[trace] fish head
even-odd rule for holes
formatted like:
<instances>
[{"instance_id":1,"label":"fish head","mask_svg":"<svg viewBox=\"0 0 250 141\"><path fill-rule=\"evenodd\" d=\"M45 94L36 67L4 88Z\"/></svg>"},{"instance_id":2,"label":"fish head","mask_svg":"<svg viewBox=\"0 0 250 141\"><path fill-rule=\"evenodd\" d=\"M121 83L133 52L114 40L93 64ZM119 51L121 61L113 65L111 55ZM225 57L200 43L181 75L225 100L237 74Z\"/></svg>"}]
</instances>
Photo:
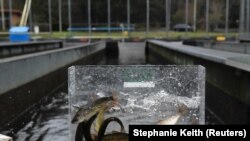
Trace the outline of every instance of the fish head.
<instances>
[{"instance_id":1,"label":"fish head","mask_svg":"<svg viewBox=\"0 0 250 141\"><path fill-rule=\"evenodd\" d=\"M75 124L76 123L80 123L85 121L86 120L85 115L87 115L89 113L90 109L88 108L80 108L76 113L71 122L71 123Z\"/></svg>"}]
</instances>

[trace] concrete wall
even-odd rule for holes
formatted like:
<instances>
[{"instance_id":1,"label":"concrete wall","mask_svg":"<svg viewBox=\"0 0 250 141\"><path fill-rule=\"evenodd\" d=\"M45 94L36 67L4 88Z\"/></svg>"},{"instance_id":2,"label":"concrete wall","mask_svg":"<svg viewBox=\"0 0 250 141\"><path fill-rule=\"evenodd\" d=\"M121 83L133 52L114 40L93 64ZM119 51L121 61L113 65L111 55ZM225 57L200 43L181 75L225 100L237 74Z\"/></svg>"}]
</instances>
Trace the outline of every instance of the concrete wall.
<instances>
[{"instance_id":1,"label":"concrete wall","mask_svg":"<svg viewBox=\"0 0 250 141\"><path fill-rule=\"evenodd\" d=\"M0 46L0 58L4 58L12 56L22 55L30 53L32 53L36 52L49 50L61 48L63 47L63 41L33 41L33 42L15 43L1 43Z\"/></svg>"},{"instance_id":2,"label":"concrete wall","mask_svg":"<svg viewBox=\"0 0 250 141\"><path fill-rule=\"evenodd\" d=\"M240 43L232 42L228 43L224 42L206 42L204 41L203 43L205 48L209 48L214 49L227 51L241 53L250 54L250 44L248 43Z\"/></svg>"},{"instance_id":3,"label":"concrete wall","mask_svg":"<svg viewBox=\"0 0 250 141\"><path fill-rule=\"evenodd\" d=\"M9 122L14 119L28 108L39 101L43 97L51 93L51 91L57 87L62 83L65 83L67 79L67 68L72 65L83 64L92 64L97 61L103 58L105 54L105 42L95 43L96 44L78 46L50 51L21 56L4 59L0 60L0 123L1 127L5 124Z\"/></svg>"},{"instance_id":4,"label":"concrete wall","mask_svg":"<svg viewBox=\"0 0 250 141\"><path fill-rule=\"evenodd\" d=\"M216 119L223 123L234 124L243 124L250 123L250 89L250 75L249 71L241 70L241 69L226 65L223 60L212 61L212 58L207 56L205 57L201 57L194 55L190 52L181 51L179 47L178 49L173 48L169 48L167 45L165 46L153 43L154 42L147 42L146 52L148 57L147 59L149 63L154 64L166 64L189 65L203 65L206 69L206 108L214 113L218 119Z\"/></svg>"},{"instance_id":5,"label":"concrete wall","mask_svg":"<svg viewBox=\"0 0 250 141\"><path fill-rule=\"evenodd\" d=\"M33 80L43 76L59 68L78 60L99 50L103 50L105 48L105 44L103 43L99 43L101 44L96 44L84 46L79 46L51 51L47 51L45 52L28 55L16 57L8 58L0 60L0 95L10 90L18 87Z\"/></svg>"}]
</instances>

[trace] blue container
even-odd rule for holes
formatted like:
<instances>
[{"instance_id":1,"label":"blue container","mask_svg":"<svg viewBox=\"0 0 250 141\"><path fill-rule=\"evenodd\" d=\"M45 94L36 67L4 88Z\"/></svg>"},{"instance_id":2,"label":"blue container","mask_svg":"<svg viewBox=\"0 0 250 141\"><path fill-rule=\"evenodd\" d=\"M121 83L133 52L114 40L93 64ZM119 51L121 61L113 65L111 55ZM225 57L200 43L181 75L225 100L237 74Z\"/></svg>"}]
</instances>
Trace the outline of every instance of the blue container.
<instances>
[{"instance_id":1,"label":"blue container","mask_svg":"<svg viewBox=\"0 0 250 141\"><path fill-rule=\"evenodd\" d=\"M10 42L25 42L30 41L30 35L28 31L29 31L29 27L10 27L12 28L8 31L10 32L9 38Z\"/></svg>"}]
</instances>

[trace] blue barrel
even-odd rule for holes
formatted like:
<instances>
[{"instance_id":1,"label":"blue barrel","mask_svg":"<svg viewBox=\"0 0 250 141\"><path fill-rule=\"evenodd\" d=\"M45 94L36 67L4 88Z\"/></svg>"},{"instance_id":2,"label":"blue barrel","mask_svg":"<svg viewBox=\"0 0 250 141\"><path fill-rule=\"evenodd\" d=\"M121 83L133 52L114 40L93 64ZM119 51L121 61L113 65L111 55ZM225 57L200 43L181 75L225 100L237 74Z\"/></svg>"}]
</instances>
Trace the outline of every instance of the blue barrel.
<instances>
[{"instance_id":1,"label":"blue barrel","mask_svg":"<svg viewBox=\"0 0 250 141\"><path fill-rule=\"evenodd\" d=\"M9 31L10 35L9 33L9 38L10 42L25 42L30 41L30 35L28 31L29 31L29 27L21 26L19 27L11 27L11 29Z\"/></svg>"}]
</instances>

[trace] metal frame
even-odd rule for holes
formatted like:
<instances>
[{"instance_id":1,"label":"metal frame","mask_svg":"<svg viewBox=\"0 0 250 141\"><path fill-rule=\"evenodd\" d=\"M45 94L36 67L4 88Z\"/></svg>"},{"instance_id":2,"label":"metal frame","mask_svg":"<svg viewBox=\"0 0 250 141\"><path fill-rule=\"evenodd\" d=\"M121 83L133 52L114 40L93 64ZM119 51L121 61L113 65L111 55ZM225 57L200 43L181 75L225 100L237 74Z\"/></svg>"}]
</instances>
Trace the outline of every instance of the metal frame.
<instances>
[{"instance_id":1,"label":"metal frame","mask_svg":"<svg viewBox=\"0 0 250 141\"><path fill-rule=\"evenodd\" d=\"M108 33L110 36L111 32L111 1L109 0L107 0L107 6L108 4L107 8L108 16L107 22L108 20Z\"/></svg>"},{"instance_id":2,"label":"metal frame","mask_svg":"<svg viewBox=\"0 0 250 141\"><path fill-rule=\"evenodd\" d=\"M185 0L185 6L186 4L185 9L186 13L185 11L186 15L185 16L185 22L187 26L189 22L188 18L189 14L188 6L189 8L189 0ZM186 27L185 32L185 36L187 37L188 36L187 31L188 33L188 29Z\"/></svg>"},{"instance_id":3,"label":"metal frame","mask_svg":"<svg viewBox=\"0 0 250 141\"><path fill-rule=\"evenodd\" d=\"M241 0L241 11L240 28L239 32L243 32L248 31L249 33L250 28L250 24L246 24L250 22L250 1L246 0ZM171 22L171 0L165 0L165 25L166 37L170 36L169 35L170 28ZM228 35L229 29L229 20L230 10L229 6L230 4L230 0L225 0L225 35ZM149 35L150 29L150 0L146 0L146 37L150 36ZM111 35L111 19L112 21L111 5L113 1L109 0L107 0L107 19L108 31L108 35ZM209 33L209 11L210 5L209 0L206 0L205 12L206 30L206 34L208 37ZM91 7L91 0L88 0L88 28L89 26L88 36L92 36L92 32ZM48 0L48 14L49 28L49 32L53 32L52 21L52 13L51 0ZM131 28L131 0L126 0L127 2L127 29ZM62 0L58 0L58 7L59 31L62 32ZM193 0L193 27L194 31L196 30L197 10L197 0ZM71 8L72 0L67 0L68 2L68 27L71 28L72 26L72 13ZM189 22L189 17L188 19L189 11L189 0L185 0L185 23L188 24ZM30 18L29 20L31 28L32 26L32 13L30 10ZM9 8L11 12L12 10L12 0L9 0ZM129 36L131 31L127 30ZM11 17L11 13L9 19L13 19ZM185 35L187 36L187 30ZM11 20L10 20L10 24L11 24Z\"/></svg>"},{"instance_id":4,"label":"metal frame","mask_svg":"<svg viewBox=\"0 0 250 141\"><path fill-rule=\"evenodd\" d=\"M9 14L10 12L9 17L9 25L12 26L12 0L9 0Z\"/></svg>"},{"instance_id":5,"label":"metal frame","mask_svg":"<svg viewBox=\"0 0 250 141\"><path fill-rule=\"evenodd\" d=\"M72 28L72 18L71 15L72 17L71 10L71 0L68 0L68 22L69 28Z\"/></svg>"},{"instance_id":6,"label":"metal frame","mask_svg":"<svg viewBox=\"0 0 250 141\"><path fill-rule=\"evenodd\" d=\"M209 7L210 9L209 3L210 5L209 0L206 0L206 33L208 37L209 35Z\"/></svg>"},{"instance_id":7,"label":"metal frame","mask_svg":"<svg viewBox=\"0 0 250 141\"><path fill-rule=\"evenodd\" d=\"M149 30L150 26L150 1L148 0L146 2L146 38L148 38L149 31L150 29Z\"/></svg>"},{"instance_id":8,"label":"metal frame","mask_svg":"<svg viewBox=\"0 0 250 141\"><path fill-rule=\"evenodd\" d=\"M130 31L129 29L131 25L130 21L131 23L130 19L131 21L130 16L130 9L131 11L130 6L130 0L127 0L127 27L128 31L127 29L128 33L128 36L130 36Z\"/></svg>"},{"instance_id":9,"label":"metal frame","mask_svg":"<svg viewBox=\"0 0 250 141\"><path fill-rule=\"evenodd\" d=\"M91 43L92 30L91 17L91 0L88 0L88 34L89 38L88 42Z\"/></svg>"},{"instance_id":10,"label":"metal frame","mask_svg":"<svg viewBox=\"0 0 250 141\"><path fill-rule=\"evenodd\" d=\"M6 29L5 22L4 8L4 0L2 0L0 1L1 3L1 16L2 20L1 18L2 22L2 30L5 30Z\"/></svg>"},{"instance_id":11,"label":"metal frame","mask_svg":"<svg viewBox=\"0 0 250 141\"><path fill-rule=\"evenodd\" d=\"M51 0L48 0L48 13L49 17L48 15L49 27L49 31L51 34L52 30L52 15L51 4Z\"/></svg>"},{"instance_id":12,"label":"metal frame","mask_svg":"<svg viewBox=\"0 0 250 141\"><path fill-rule=\"evenodd\" d=\"M58 0L58 10L59 24L59 31L62 32L62 0Z\"/></svg>"}]
</instances>

